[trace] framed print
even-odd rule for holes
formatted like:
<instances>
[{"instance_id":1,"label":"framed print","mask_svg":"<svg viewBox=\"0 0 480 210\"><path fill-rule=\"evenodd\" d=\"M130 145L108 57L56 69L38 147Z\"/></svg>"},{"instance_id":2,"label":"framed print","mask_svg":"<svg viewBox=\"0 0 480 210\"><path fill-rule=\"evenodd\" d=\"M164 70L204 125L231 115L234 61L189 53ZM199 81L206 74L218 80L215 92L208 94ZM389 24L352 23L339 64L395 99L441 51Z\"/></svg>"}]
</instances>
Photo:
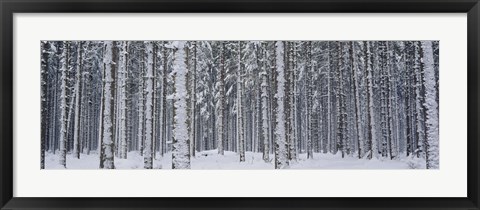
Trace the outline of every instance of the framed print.
<instances>
[{"instance_id":1,"label":"framed print","mask_svg":"<svg viewBox=\"0 0 480 210\"><path fill-rule=\"evenodd\" d=\"M44 209L61 208L110 209L114 208L141 209L262 209L281 208L298 209L317 208L478 209L478 146L477 135L478 23L478 1L344 1L337 2L315 1L300 2L288 1L223 2L217 1L122 1L67 2L61 1L2 1L2 57L2 80L1 197L1 209Z\"/></svg>"}]
</instances>

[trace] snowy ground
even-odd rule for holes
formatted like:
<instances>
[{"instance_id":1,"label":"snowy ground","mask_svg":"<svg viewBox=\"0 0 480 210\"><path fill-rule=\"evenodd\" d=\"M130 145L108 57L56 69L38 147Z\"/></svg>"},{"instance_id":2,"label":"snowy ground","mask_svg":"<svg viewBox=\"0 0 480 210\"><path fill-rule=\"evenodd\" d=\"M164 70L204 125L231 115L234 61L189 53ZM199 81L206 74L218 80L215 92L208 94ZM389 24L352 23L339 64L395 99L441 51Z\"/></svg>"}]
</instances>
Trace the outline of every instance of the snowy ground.
<instances>
[{"instance_id":1,"label":"snowy ground","mask_svg":"<svg viewBox=\"0 0 480 210\"><path fill-rule=\"evenodd\" d=\"M425 168L424 159L419 159L404 158L399 160L381 159L375 159L369 160L350 157L341 158L339 154L335 155L329 154L315 153L313 159L307 159L305 154L301 154L296 162L291 162L289 168L292 169L400 169ZM262 160L262 154L258 153L246 152L246 162L239 162L239 157L236 153L226 151L224 156L218 155L216 150L211 150L197 153L195 158L191 158L191 165L192 169L274 169L273 160L267 163ZM67 169L99 169L99 158L97 154L91 153L90 155L82 154L80 159L73 158L71 154L67 154ZM143 169L143 157L137 152L128 152L128 159L123 159L115 158L115 165L116 169ZM171 169L172 162L170 152L163 157L157 155L153 165L154 169ZM51 153L46 153L45 160L45 169L59 169L63 168L58 163L58 156ZM273 158L273 153L269 156Z\"/></svg>"}]
</instances>

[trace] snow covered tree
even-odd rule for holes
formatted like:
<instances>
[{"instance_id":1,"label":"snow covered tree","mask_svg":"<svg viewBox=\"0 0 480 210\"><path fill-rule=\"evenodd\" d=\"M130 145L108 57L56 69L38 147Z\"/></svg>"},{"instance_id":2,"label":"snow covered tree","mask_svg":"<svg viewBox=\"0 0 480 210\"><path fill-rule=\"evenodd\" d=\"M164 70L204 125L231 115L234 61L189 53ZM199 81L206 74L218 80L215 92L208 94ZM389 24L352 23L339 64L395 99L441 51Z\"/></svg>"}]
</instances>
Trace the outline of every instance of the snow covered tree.
<instances>
[{"instance_id":1,"label":"snow covered tree","mask_svg":"<svg viewBox=\"0 0 480 210\"><path fill-rule=\"evenodd\" d=\"M426 158L426 165L427 169L433 168L434 169L439 169L439 135L438 102L436 98L437 92L437 84L435 76L434 59L431 41L422 41L423 56L424 68L424 76L423 78L425 86L425 97L426 119L426 140L425 144Z\"/></svg>"},{"instance_id":2,"label":"snow covered tree","mask_svg":"<svg viewBox=\"0 0 480 210\"><path fill-rule=\"evenodd\" d=\"M347 114L345 97L344 88L344 77L343 79L344 66L343 62L344 54L343 45L342 41L337 43L338 49L338 54L339 56L338 61L338 65L336 73L338 88L336 96L337 100L337 138L339 142L337 144L341 152L343 158L347 152L348 143L347 128Z\"/></svg>"},{"instance_id":3,"label":"snow covered tree","mask_svg":"<svg viewBox=\"0 0 480 210\"><path fill-rule=\"evenodd\" d=\"M295 134L295 117L296 105L295 90L296 92L295 85L295 66L294 64L295 56L296 58L294 48L295 42L287 42L288 44L287 53L288 51L287 61L286 61L288 65L286 77L287 84L286 93L286 99L288 103L286 104L287 110L286 108L287 138L287 145L288 143L287 152L287 156L289 160L296 160L296 146L295 141L296 143Z\"/></svg>"},{"instance_id":4,"label":"snow covered tree","mask_svg":"<svg viewBox=\"0 0 480 210\"><path fill-rule=\"evenodd\" d=\"M144 169L152 169L153 165L153 89L154 77L153 77L155 65L154 46L153 42L148 41L144 44L146 45L147 59L146 74L145 76L146 80L146 84L145 90L146 94L145 107L145 130L144 155Z\"/></svg>"},{"instance_id":5,"label":"snow covered tree","mask_svg":"<svg viewBox=\"0 0 480 210\"><path fill-rule=\"evenodd\" d=\"M224 125L225 103L225 42L222 42L220 48L221 46L220 55L220 68L218 69L219 73L218 72L219 77L217 81L217 90L218 88L216 99L217 97L216 111L217 109L217 130L218 128L217 135L218 133L217 142L218 154L224 155Z\"/></svg>"},{"instance_id":6,"label":"snow covered tree","mask_svg":"<svg viewBox=\"0 0 480 210\"><path fill-rule=\"evenodd\" d=\"M289 148L289 160L297 160L298 145L297 123L298 102L297 104L298 99L297 70L298 72L297 63L297 42L292 42L290 50L290 71L291 71L289 80L291 85L290 90L290 103L292 107L292 110L290 114L290 135L291 140Z\"/></svg>"},{"instance_id":7,"label":"snow covered tree","mask_svg":"<svg viewBox=\"0 0 480 210\"><path fill-rule=\"evenodd\" d=\"M138 133L137 142L138 140L137 145L139 151L141 155L144 155L144 150L145 130L144 126L145 118L144 112L145 102L145 87L144 89L145 77L144 73L145 71L145 66L144 62L145 58L144 51L143 51L139 54L141 54L141 60L142 64L140 64L140 68L139 79L140 79L139 83L138 98L139 96L138 103L138 128L137 135Z\"/></svg>"},{"instance_id":8,"label":"snow covered tree","mask_svg":"<svg viewBox=\"0 0 480 210\"><path fill-rule=\"evenodd\" d=\"M167 46L166 48L167 43L165 40L162 44L162 55L163 75L162 80L162 98L161 113L162 117L161 130L161 144L160 142L161 148L160 153L163 157L164 151L165 150L166 152L167 132L167 92L168 80L167 82L168 76L168 63Z\"/></svg>"},{"instance_id":9,"label":"snow covered tree","mask_svg":"<svg viewBox=\"0 0 480 210\"><path fill-rule=\"evenodd\" d=\"M40 168L43 169L45 168L45 156L46 146L48 139L48 130L49 132L48 123L49 110L48 103L48 98L49 94L48 87L49 68L50 62L49 63L50 51L49 53L51 47L49 42L43 41L41 43L41 48L42 52L41 56L41 119L42 117L41 126L41 164Z\"/></svg>"},{"instance_id":10,"label":"snow covered tree","mask_svg":"<svg viewBox=\"0 0 480 210\"><path fill-rule=\"evenodd\" d=\"M187 116L187 104L186 99L188 88L187 90L186 84L187 76L186 78L187 70L186 66L185 45L185 41L176 41L172 43L175 48L174 73L174 111L175 115L174 122L173 141L172 164L172 169L189 169L190 167L189 141L187 128L188 124L186 120Z\"/></svg>"},{"instance_id":11,"label":"snow covered tree","mask_svg":"<svg viewBox=\"0 0 480 210\"><path fill-rule=\"evenodd\" d=\"M60 130L59 151L60 149L59 156L59 164L66 168L67 139L67 77L69 49L69 42L64 41L62 47L63 47L62 51L62 55L60 60L61 64L61 86L60 88L61 92L60 94L61 104L60 111L61 109L60 120L60 126L61 124Z\"/></svg>"},{"instance_id":12,"label":"snow covered tree","mask_svg":"<svg viewBox=\"0 0 480 210\"><path fill-rule=\"evenodd\" d=\"M367 95L368 117L368 132L367 130L368 135L367 139L368 143L368 158L371 159L374 157L377 158L378 156L378 152L377 141L375 131L376 133L376 126L374 113L375 113L374 107L373 78L372 59L371 46L371 42L364 42L365 56L366 57L365 68L367 72L366 74L367 86Z\"/></svg>"},{"instance_id":13,"label":"snow covered tree","mask_svg":"<svg viewBox=\"0 0 480 210\"><path fill-rule=\"evenodd\" d=\"M75 109L74 130L74 146L73 150L74 152L74 156L78 159L80 158L80 154L81 148L79 136L80 136L80 116L81 108L80 104L82 93L81 94L82 88L82 78L83 80L82 73L83 75L82 68L82 53L83 43L79 41L77 44L78 44L77 51L77 71L75 85Z\"/></svg>"},{"instance_id":14,"label":"snow covered tree","mask_svg":"<svg viewBox=\"0 0 480 210\"><path fill-rule=\"evenodd\" d=\"M360 102L359 84L358 67L356 59L356 51L355 42L351 40L350 45L350 52L352 76L352 81L353 85L352 85L355 97L354 101L355 105L355 117L356 121L355 125L355 129L357 137L357 143L358 157L359 159L363 157L364 149L364 141L362 133L361 135L362 120L360 120L361 116L360 117L361 104L360 106L361 100Z\"/></svg>"},{"instance_id":15,"label":"snow covered tree","mask_svg":"<svg viewBox=\"0 0 480 210\"><path fill-rule=\"evenodd\" d=\"M424 84L422 84L423 79L423 75L422 73L423 69L422 64L422 57L423 55L420 41L416 41L413 43L414 51L414 56L415 54L413 65L414 71L415 93L415 103L416 123L415 121L416 128L416 132L417 146L414 152L418 157L424 157L425 152L424 148L425 140L425 103L424 105L425 99L425 95Z\"/></svg>"},{"instance_id":16,"label":"snow covered tree","mask_svg":"<svg viewBox=\"0 0 480 210\"><path fill-rule=\"evenodd\" d=\"M277 84L275 97L276 99L276 109L275 144L275 168L278 169L284 168L288 165L287 152L286 132L285 121L285 117L284 108L286 103L284 99L285 95L285 83L284 56L284 43L281 41L276 41L276 70Z\"/></svg>"},{"instance_id":17,"label":"snow covered tree","mask_svg":"<svg viewBox=\"0 0 480 210\"><path fill-rule=\"evenodd\" d=\"M105 41L104 54L104 59L103 61L104 65L103 80L102 109L102 121L100 143L101 147L100 158L100 168L111 169L115 169L114 160L114 143L113 134L114 130L113 126L114 116L114 103L113 96L115 93L115 73L117 69L117 65L115 62L117 59L118 53L116 48L117 42L115 41Z\"/></svg>"},{"instance_id":18,"label":"snow covered tree","mask_svg":"<svg viewBox=\"0 0 480 210\"><path fill-rule=\"evenodd\" d=\"M127 151L126 120L126 104L127 100L126 89L126 76L128 65L128 57L127 59L128 51L128 42L123 40L120 44L121 47L120 52L119 76L120 90L120 115L120 146L119 144L120 150L120 158L125 159L127 158Z\"/></svg>"},{"instance_id":19,"label":"snow covered tree","mask_svg":"<svg viewBox=\"0 0 480 210\"><path fill-rule=\"evenodd\" d=\"M193 44L193 68L191 71L191 90L190 94L192 98L191 99L191 112L192 117L190 123L191 130L190 141L190 155L195 158L195 154L196 130L197 113L196 104L196 97L197 99L196 90L196 86L197 78L196 80L197 64L197 41L193 41L192 46Z\"/></svg>"},{"instance_id":20,"label":"snow covered tree","mask_svg":"<svg viewBox=\"0 0 480 210\"><path fill-rule=\"evenodd\" d=\"M262 131L264 144L263 147L263 160L267 162L269 161L269 142L270 132L269 121L268 112L269 114L268 107L268 99L269 101L268 95L269 95L267 91L268 84L267 71L267 66L266 47L267 49L266 43L262 43L263 48L264 50L262 64L262 69L261 76L262 80L261 85L262 110Z\"/></svg>"},{"instance_id":21,"label":"snow covered tree","mask_svg":"<svg viewBox=\"0 0 480 210\"><path fill-rule=\"evenodd\" d=\"M238 151L240 159L240 162L245 162L245 145L244 124L244 119L243 115L244 115L243 111L244 107L243 101L244 79L244 74L242 70L242 41L238 41L238 61L237 84L237 89L238 87L237 94L237 113L238 141Z\"/></svg>"},{"instance_id":22,"label":"snow covered tree","mask_svg":"<svg viewBox=\"0 0 480 210\"><path fill-rule=\"evenodd\" d=\"M326 94L327 100L327 111L326 115L327 115L326 119L327 123L327 138L326 149L323 153L332 152L332 142L333 144L332 135L332 128L333 130L332 121L332 116L333 112L332 103L332 94L333 90L332 85L332 74L331 76L332 71L331 58L330 60L332 48L330 48L330 42L328 42L327 47L327 64L328 68L327 73L327 85L326 83L327 89L327 96Z\"/></svg>"},{"instance_id":23,"label":"snow covered tree","mask_svg":"<svg viewBox=\"0 0 480 210\"><path fill-rule=\"evenodd\" d=\"M306 126L307 134L306 132L307 150L307 158L313 158L313 145L314 141L312 138L312 134L314 129L312 125L313 111L312 109L313 105L313 95L312 91L313 87L313 80L312 75L313 77L312 58L312 43L313 42L309 41L306 46L306 55L307 59L306 63L306 67L305 74L306 72L306 77L305 79L307 88L306 95L306 107L307 111L306 115Z\"/></svg>"}]
</instances>

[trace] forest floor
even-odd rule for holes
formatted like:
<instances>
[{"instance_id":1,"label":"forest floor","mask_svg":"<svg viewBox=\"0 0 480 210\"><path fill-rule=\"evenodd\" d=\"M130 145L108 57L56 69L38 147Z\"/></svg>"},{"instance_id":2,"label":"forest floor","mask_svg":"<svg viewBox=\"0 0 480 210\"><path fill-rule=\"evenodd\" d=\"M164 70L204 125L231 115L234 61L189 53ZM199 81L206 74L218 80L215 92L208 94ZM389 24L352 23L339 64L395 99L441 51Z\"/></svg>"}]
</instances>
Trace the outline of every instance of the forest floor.
<instances>
[{"instance_id":1,"label":"forest floor","mask_svg":"<svg viewBox=\"0 0 480 210\"><path fill-rule=\"evenodd\" d=\"M400 169L425 168L424 159L412 159L407 157L391 160L387 158L374 159L370 160L357 158L349 156L342 158L340 154L333 155L333 154L314 153L314 159L307 159L305 154L300 154L296 161L291 162L287 168L294 169ZM224 156L218 155L216 150L197 152L196 157L191 159L191 169L274 169L273 154L270 154L270 162L263 161L261 153L246 152L246 162L239 162L239 156L234 152L225 151ZM97 153L91 153L90 155L82 154L79 160L75 158L70 154L67 155L67 169L99 169L99 158ZM115 165L116 169L143 169L143 157L136 151L128 152L128 159L123 159L115 158ZM154 164L154 169L171 169L171 154L167 153L162 157L157 154ZM61 169L58 159L58 155L51 153L45 153L45 169Z\"/></svg>"}]
</instances>

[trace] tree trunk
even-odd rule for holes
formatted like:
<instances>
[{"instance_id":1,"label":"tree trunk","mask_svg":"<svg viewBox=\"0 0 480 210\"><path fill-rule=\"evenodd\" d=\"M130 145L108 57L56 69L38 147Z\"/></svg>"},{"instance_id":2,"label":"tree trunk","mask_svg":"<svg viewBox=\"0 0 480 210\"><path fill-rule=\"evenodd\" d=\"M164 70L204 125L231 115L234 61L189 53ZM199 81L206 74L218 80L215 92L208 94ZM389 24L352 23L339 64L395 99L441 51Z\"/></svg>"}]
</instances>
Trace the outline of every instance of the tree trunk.
<instances>
[{"instance_id":1,"label":"tree trunk","mask_svg":"<svg viewBox=\"0 0 480 210\"><path fill-rule=\"evenodd\" d=\"M377 142L375 133L376 127L375 123L373 99L373 79L372 58L371 49L369 41L364 42L365 48L366 62L365 62L367 74L366 73L367 85L367 94L368 116L368 136L369 150L368 159L372 159L373 157L377 158L378 156Z\"/></svg>"},{"instance_id":2,"label":"tree trunk","mask_svg":"<svg viewBox=\"0 0 480 210\"><path fill-rule=\"evenodd\" d=\"M120 73L120 82L119 80L121 90L120 91L120 117L120 158L123 159L127 159L127 147L126 124L126 104L127 100L126 99L126 72L128 68L127 51L128 53L128 42L126 41L122 41L121 45L119 73Z\"/></svg>"},{"instance_id":3,"label":"tree trunk","mask_svg":"<svg viewBox=\"0 0 480 210\"><path fill-rule=\"evenodd\" d=\"M285 118L284 107L285 103L284 99L285 95L285 83L284 56L284 43L281 41L276 41L276 69L277 83L276 94L277 108L276 113L275 148L275 168L278 169L285 168L288 164L288 160L286 156L287 150L286 152L287 147L286 136Z\"/></svg>"},{"instance_id":4,"label":"tree trunk","mask_svg":"<svg viewBox=\"0 0 480 210\"><path fill-rule=\"evenodd\" d=\"M268 104L267 106L268 99L268 95L267 88L268 84L267 75L267 67L266 63L267 58L266 53L266 43L262 43L263 48L264 52L263 55L264 55L262 63L262 71L261 75L262 79L261 87L262 109L262 123L263 145L263 159L265 162L269 162L269 132L270 134L268 121L269 120L268 115Z\"/></svg>"},{"instance_id":5,"label":"tree trunk","mask_svg":"<svg viewBox=\"0 0 480 210\"><path fill-rule=\"evenodd\" d=\"M438 127L439 129L438 112L438 104L436 96L437 94L437 83L435 75L434 61L433 54L432 45L431 41L422 41L423 54L424 68L424 75L423 80L425 87L425 97L426 119L426 149L425 147L426 155L426 165L427 169L439 169L439 134Z\"/></svg>"},{"instance_id":6,"label":"tree trunk","mask_svg":"<svg viewBox=\"0 0 480 210\"><path fill-rule=\"evenodd\" d=\"M173 143L172 164L172 169L190 169L189 138L188 135L187 110L188 105L186 99L187 89L186 85L187 75L185 51L185 41L174 41L175 49L174 72L174 109L173 109L175 117L174 118Z\"/></svg>"},{"instance_id":7,"label":"tree trunk","mask_svg":"<svg viewBox=\"0 0 480 210\"><path fill-rule=\"evenodd\" d=\"M61 59L61 91L61 95L60 100L61 98L60 117L60 122L61 128L60 126L59 155L59 164L66 168L67 138L67 104L66 100L67 96L67 77L69 49L69 44L68 40L63 42L63 47Z\"/></svg>"},{"instance_id":8,"label":"tree trunk","mask_svg":"<svg viewBox=\"0 0 480 210\"><path fill-rule=\"evenodd\" d=\"M224 127L223 127L225 104L225 86L224 82L225 78L225 42L221 42L221 47L220 63L218 83L219 92L218 94L219 96L217 100L217 123L216 121L218 131L217 132L218 137L217 138L217 142L218 154L223 155L224 155Z\"/></svg>"},{"instance_id":9,"label":"tree trunk","mask_svg":"<svg viewBox=\"0 0 480 210\"><path fill-rule=\"evenodd\" d=\"M153 42L150 41L146 43L147 58L146 79L146 85L145 89L146 93L145 108L145 131L144 154L144 169L153 169L153 156L152 152L153 140L153 82L154 84L153 74L155 63Z\"/></svg>"},{"instance_id":10,"label":"tree trunk","mask_svg":"<svg viewBox=\"0 0 480 210\"><path fill-rule=\"evenodd\" d=\"M363 147L364 143L363 136L361 133L361 121L359 112L360 108L360 101L358 87L358 75L357 73L358 69L356 61L356 53L355 44L352 40L350 43L350 51L351 61L353 76L353 89L355 96L355 101L354 99L355 107L355 120L356 118L355 128L357 137L358 157L359 159L363 157L364 148Z\"/></svg>"},{"instance_id":11,"label":"tree trunk","mask_svg":"<svg viewBox=\"0 0 480 210\"><path fill-rule=\"evenodd\" d=\"M168 82L167 84L168 72L168 64L167 60L168 60L167 54L167 50L166 46L167 42L165 41L164 40L162 49L163 53L163 71L162 92L162 128L161 135L162 133L161 144L161 149L160 153L162 157L165 151L166 153L167 132L167 88Z\"/></svg>"},{"instance_id":12,"label":"tree trunk","mask_svg":"<svg viewBox=\"0 0 480 210\"><path fill-rule=\"evenodd\" d=\"M243 102L243 97L244 81L243 77L244 77L242 70L242 59L241 55L242 47L242 43L243 42L239 41L239 51L238 60L239 62L238 67L237 78L238 82L237 84L239 89L237 92L237 105L238 111L237 115L238 119L239 135L238 145L238 149L240 160L240 162L245 162L245 141L244 126L243 107L244 109Z\"/></svg>"},{"instance_id":13,"label":"tree trunk","mask_svg":"<svg viewBox=\"0 0 480 210\"><path fill-rule=\"evenodd\" d=\"M101 146L102 150L100 158L100 164L101 168L110 169L114 169L114 143L113 134L114 130L113 126L114 116L114 104L113 97L115 93L115 74L117 66L114 61L115 61L117 56L116 41L105 41L104 60L104 79L103 77L104 84L102 102L102 127Z\"/></svg>"},{"instance_id":14,"label":"tree trunk","mask_svg":"<svg viewBox=\"0 0 480 210\"><path fill-rule=\"evenodd\" d=\"M77 72L76 78L75 89L76 93L75 100L75 109L74 130L74 145L73 149L74 157L78 159L80 158L80 150L81 148L79 136L80 134L80 114L82 109L81 105L82 97L83 99L82 92L82 81L83 77L82 64L82 50L83 44L82 42L78 42L77 53L77 68L76 72Z\"/></svg>"},{"instance_id":15,"label":"tree trunk","mask_svg":"<svg viewBox=\"0 0 480 210\"><path fill-rule=\"evenodd\" d=\"M306 105L307 111L307 144L307 158L309 159L313 159L313 142L312 135L313 131L312 120L313 114L312 116L313 110L312 112L313 102L313 92L312 94L313 86L313 78L312 74L313 70L312 65L312 44L310 40L307 44L306 48L307 52L306 51L307 57L306 70L307 79L306 77L307 89L307 101Z\"/></svg>"},{"instance_id":16,"label":"tree trunk","mask_svg":"<svg viewBox=\"0 0 480 210\"><path fill-rule=\"evenodd\" d=\"M196 96L196 81L197 61L197 41L193 41L193 54L194 52L193 59L193 68L191 74L192 78L192 82L191 97L191 111L192 115L191 124L190 147L190 155L195 158L195 152L196 132Z\"/></svg>"},{"instance_id":17,"label":"tree trunk","mask_svg":"<svg viewBox=\"0 0 480 210\"><path fill-rule=\"evenodd\" d=\"M48 130L49 132L48 123L50 119L48 115L49 115L49 109L48 105L49 95L48 86L49 64L49 54L50 46L47 41L42 41L41 44L42 53L41 64L41 163L40 168L43 169L45 168L45 154L46 146L48 138Z\"/></svg>"},{"instance_id":18,"label":"tree trunk","mask_svg":"<svg viewBox=\"0 0 480 210\"><path fill-rule=\"evenodd\" d=\"M141 52L142 56L141 57L142 63L140 67L140 74L139 79L140 79L139 83L139 87L138 96L139 94L138 107L139 116L138 121L138 133L137 131L138 139L137 137L138 142L137 144L140 155L144 156L144 136L145 138L144 131L144 127L143 127L145 119L144 116L144 91L145 93L144 86L145 80L144 71L145 71L143 63L144 63L144 54L142 53Z\"/></svg>"}]
</instances>

